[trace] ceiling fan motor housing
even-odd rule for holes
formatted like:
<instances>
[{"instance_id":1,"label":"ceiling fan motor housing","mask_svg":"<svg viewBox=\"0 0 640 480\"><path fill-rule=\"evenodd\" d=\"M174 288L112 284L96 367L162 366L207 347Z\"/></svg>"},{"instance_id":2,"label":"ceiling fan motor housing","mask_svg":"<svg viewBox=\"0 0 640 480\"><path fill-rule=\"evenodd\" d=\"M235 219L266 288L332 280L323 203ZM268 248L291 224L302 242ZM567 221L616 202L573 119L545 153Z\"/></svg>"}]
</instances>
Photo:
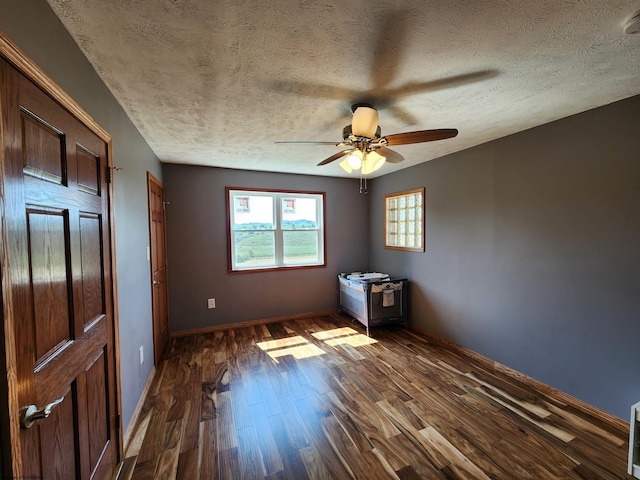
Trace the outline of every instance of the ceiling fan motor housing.
<instances>
[{"instance_id":1,"label":"ceiling fan motor housing","mask_svg":"<svg viewBox=\"0 0 640 480\"><path fill-rule=\"evenodd\" d=\"M378 124L378 113L376 109L369 105L357 105L352 106L353 115L352 124L352 132L357 136L369 138L373 138L379 125Z\"/></svg>"},{"instance_id":2,"label":"ceiling fan motor housing","mask_svg":"<svg viewBox=\"0 0 640 480\"><path fill-rule=\"evenodd\" d=\"M348 125L343 128L343 140L347 141L347 140L355 138L357 136L353 134L352 127L352 125ZM379 125L376 130L375 135L371 138L379 138L381 135L381 129Z\"/></svg>"}]
</instances>

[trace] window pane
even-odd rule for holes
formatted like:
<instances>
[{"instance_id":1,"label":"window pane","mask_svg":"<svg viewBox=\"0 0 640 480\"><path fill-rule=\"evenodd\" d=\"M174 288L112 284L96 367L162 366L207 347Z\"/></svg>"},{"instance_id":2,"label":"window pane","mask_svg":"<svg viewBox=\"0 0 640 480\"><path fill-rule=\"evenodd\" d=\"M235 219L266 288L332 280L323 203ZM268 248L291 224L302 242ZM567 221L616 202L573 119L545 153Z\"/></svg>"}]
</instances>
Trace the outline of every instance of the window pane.
<instances>
[{"instance_id":1,"label":"window pane","mask_svg":"<svg viewBox=\"0 0 640 480\"><path fill-rule=\"evenodd\" d=\"M317 200L313 198L297 197L282 197L282 228L287 230L318 229L317 214Z\"/></svg>"},{"instance_id":2,"label":"window pane","mask_svg":"<svg viewBox=\"0 0 640 480\"><path fill-rule=\"evenodd\" d=\"M274 231L258 231L246 232L236 232L234 236L234 242L235 264L238 268L250 268L258 266L275 265L275 252Z\"/></svg>"},{"instance_id":3,"label":"window pane","mask_svg":"<svg viewBox=\"0 0 640 480\"><path fill-rule=\"evenodd\" d=\"M295 268L305 266L325 266L323 221L324 195L319 192L292 192L273 190L262 191L227 187L227 206L229 213L230 271L272 270L282 268Z\"/></svg>"},{"instance_id":4,"label":"window pane","mask_svg":"<svg viewBox=\"0 0 640 480\"><path fill-rule=\"evenodd\" d=\"M234 195L234 221L233 230L270 230L274 229L273 209L273 198L268 196L257 196L256 195Z\"/></svg>"},{"instance_id":5,"label":"window pane","mask_svg":"<svg viewBox=\"0 0 640 480\"><path fill-rule=\"evenodd\" d=\"M285 264L290 264L313 263L318 261L318 240L316 231L283 231L283 246L284 260Z\"/></svg>"},{"instance_id":6,"label":"window pane","mask_svg":"<svg viewBox=\"0 0 640 480\"><path fill-rule=\"evenodd\" d=\"M424 188L408 191L385 195L385 228L386 232L385 247L416 251L424 251L423 240L424 225L423 214L423 206Z\"/></svg>"}]
</instances>

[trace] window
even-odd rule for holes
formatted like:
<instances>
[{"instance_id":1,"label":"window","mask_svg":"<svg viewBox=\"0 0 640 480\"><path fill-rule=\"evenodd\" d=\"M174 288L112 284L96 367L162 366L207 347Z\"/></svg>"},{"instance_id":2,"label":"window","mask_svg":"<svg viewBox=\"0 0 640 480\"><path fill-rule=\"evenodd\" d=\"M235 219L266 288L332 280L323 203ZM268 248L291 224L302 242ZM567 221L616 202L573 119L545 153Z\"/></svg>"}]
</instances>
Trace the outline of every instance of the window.
<instances>
[{"instance_id":1,"label":"window","mask_svg":"<svg viewBox=\"0 0 640 480\"><path fill-rule=\"evenodd\" d=\"M424 241L425 230L424 227L424 188L420 188L402 192L385 195L385 248L421 252L425 252Z\"/></svg>"},{"instance_id":2,"label":"window","mask_svg":"<svg viewBox=\"0 0 640 480\"><path fill-rule=\"evenodd\" d=\"M227 187L227 205L229 224L229 271L234 272L317 266L325 266L324 203L325 193L291 191L257 190Z\"/></svg>"}]
</instances>

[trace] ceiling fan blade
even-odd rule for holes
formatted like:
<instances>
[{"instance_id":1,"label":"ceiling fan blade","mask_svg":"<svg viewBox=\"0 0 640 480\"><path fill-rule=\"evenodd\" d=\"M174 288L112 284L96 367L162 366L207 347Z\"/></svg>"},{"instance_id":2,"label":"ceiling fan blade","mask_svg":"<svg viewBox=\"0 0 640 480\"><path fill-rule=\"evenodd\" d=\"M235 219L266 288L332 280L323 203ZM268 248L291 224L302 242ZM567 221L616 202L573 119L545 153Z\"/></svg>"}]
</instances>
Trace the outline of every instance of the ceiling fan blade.
<instances>
[{"instance_id":1,"label":"ceiling fan blade","mask_svg":"<svg viewBox=\"0 0 640 480\"><path fill-rule=\"evenodd\" d=\"M391 114L397 119L408 125L418 125L418 119L411 113L407 110L403 108L396 105L391 105L387 108Z\"/></svg>"},{"instance_id":2,"label":"ceiling fan blade","mask_svg":"<svg viewBox=\"0 0 640 480\"><path fill-rule=\"evenodd\" d=\"M331 156L317 164L317 166L320 166L325 165L339 159L353 151L353 149L348 149L337 153Z\"/></svg>"},{"instance_id":3,"label":"ceiling fan blade","mask_svg":"<svg viewBox=\"0 0 640 480\"><path fill-rule=\"evenodd\" d=\"M463 74L456 75L423 82L415 81L408 82L392 90L391 95L395 98L403 98L413 94L429 92L445 88L452 88L492 78L498 75L498 71L494 69L474 71Z\"/></svg>"},{"instance_id":4,"label":"ceiling fan blade","mask_svg":"<svg viewBox=\"0 0 640 480\"><path fill-rule=\"evenodd\" d=\"M324 98L341 101L345 99L349 99L355 97L360 93L358 90L329 85L320 84L308 82L307 83L292 81L278 80L267 85L269 89L280 93L293 94L316 98Z\"/></svg>"},{"instance_id":5,"label":"ceiling fan blade","mask_svg":"<svg viewBox=\"0 0 640 480\"><path fill-rule=\"evenodd\" d=\"M398 163L404 160L404 157L400 154L392 150L385 147L381 147L375 150L375 151L385 158L387 162L392 163Z\"/></svg>"},{"instance_id":6,"label":"ceiling fan blade","mask_svg":"<svg viewBox=\"0 0 640 480\"><path fill-rule=\"evenodd\" d=\"M386 136L386 144L389 146L410 144L434 141L455 137L458 133L458 129L434 129L432 130L426 130L394 134Z\"/></svg>"},{"instance_id":7,"label":"ceiling fan blade","mask_svg":"<svg viewBox=\"0 0 640 480\"><path fill-rule=\"evenodd\" d=\"M334 142L312 141L276 141L275 144L309 144L326 145L339 146L340 144L341 143Z\"/></svg>"},{"instance_id":8,"label":"ceiling fan blade","mask_svg":"<svg viewBox=\"0 0 640 480\"><path fill-rule=\"evenodd\" d=\"M375 31L379 32L376 40L372 57L372 70L371 75L372 87L371 91L374 95L388 89L400 71L408 44L407 40L408 34L411 30L409 23L412 18L411 11L407 10L396 10L389 13L376 27Z\"/></svg>"}]
</instances>

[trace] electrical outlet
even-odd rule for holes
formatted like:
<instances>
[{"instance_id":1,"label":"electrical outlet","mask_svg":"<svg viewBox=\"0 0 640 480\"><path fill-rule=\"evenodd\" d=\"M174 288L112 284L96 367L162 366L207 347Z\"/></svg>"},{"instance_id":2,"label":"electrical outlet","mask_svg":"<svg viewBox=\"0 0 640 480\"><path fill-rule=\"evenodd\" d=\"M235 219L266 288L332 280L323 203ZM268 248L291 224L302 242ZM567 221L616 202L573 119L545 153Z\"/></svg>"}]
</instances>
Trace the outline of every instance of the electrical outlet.
<instances>
[{"instance_id":1,"label":"electrical outlet","mask_svg":"<svg viewBox=\"0 0 640 480\"><path fill-rule=\"evenodd\" d=\"M208 302L208 309L212 309L216 308L215 298L209 298L207 302Z\"/></svg>"},{"instance_id":2,"label":"electrical outlet","mask_svg":"<svg viewBox=\"0 0 640 480\"><path fill-rule=\"evenodd\" d=\"M141 345L139 348L139 364L142 365L144 361L144 347Z\"/></svg>"}]
</instances>

